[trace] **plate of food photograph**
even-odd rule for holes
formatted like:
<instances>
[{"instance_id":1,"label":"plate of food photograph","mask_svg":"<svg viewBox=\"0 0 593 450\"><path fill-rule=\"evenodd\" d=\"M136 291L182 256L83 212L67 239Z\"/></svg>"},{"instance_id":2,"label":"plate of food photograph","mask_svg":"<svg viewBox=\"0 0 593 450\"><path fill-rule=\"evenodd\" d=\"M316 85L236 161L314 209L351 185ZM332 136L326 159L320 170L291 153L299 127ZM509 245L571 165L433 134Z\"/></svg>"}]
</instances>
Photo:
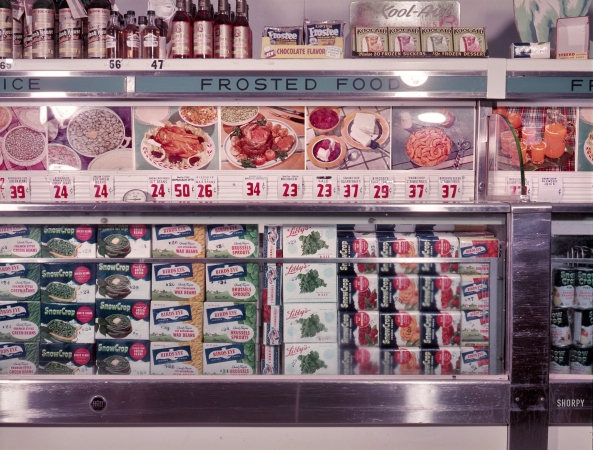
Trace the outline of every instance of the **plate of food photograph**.
<instances>
[{"instance_id":1,"label":"plate of food photograph","mask_svg":"<svg viewBox=\"0 0 593 450\"><path fill-rule=\"evenodd\" d=\"M341 128L341 136L347 144L360 150L371 150L375 148L381 147L388 142L390 133L390 127L386 119L379 114L368 111L360 111L348 115L344 118Z\"/></svg>"},{"instance_id":2,"label":"plate of food photograph","mask_svg":"<svg viewBox=\"0 0 593 450\"><path fill-rule=\"evenodd\" d=\"M239 126L244 125L250 122L258 116L259 112L259 107L255 106L223 106L220 111L221 119L222 124L229 126Z\"/></svg>"},{"instance_id":3,"label":"plate of food photograph","mask_svg":"<svg viewBox=\"0 0 593 450\"><path fill-rule=\"evenodd\" d=\"M218 120L218 108L214 106L181 106L179 109L179 114L183 121L190 125L198 127L207 127L215 124Z\"/></svg>"},{"instance_id":4,"label":"plate of food photograph","mask_svg":"<svg viewBox=\"0 0 593 450\"><path fill-rule=\"evenodd\" d=\"M343 140L336 136L332 135L322 135L317 137L310 141L307 147L307 154L308 158L315 166L326 169L329 169L337 167L344 161L347 153L347 147Z\"/></svg>"}]
</instances>

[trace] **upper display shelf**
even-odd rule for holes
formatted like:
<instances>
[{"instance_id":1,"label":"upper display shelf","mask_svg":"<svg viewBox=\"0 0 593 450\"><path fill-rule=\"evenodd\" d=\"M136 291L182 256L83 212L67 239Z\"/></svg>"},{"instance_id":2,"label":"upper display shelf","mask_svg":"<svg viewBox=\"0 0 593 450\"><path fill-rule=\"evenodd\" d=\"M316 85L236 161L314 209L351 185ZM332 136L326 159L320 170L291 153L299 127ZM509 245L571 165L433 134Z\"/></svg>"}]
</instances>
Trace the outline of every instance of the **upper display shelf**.
<instances>
[{"instance_id":1,"label":"upper display shelf","mask_svg":"<svg viewBox=\"0 0 593 450\"><path fill-rule=\"evenodd\" d=\"M180 98L187 100L188 94L199 94L199 98L260 99L289 100L310 98L333 100L340 96L341 100L409 98L476 99L496 99L570 97L593 98L593 60L573 61L544 60L522 61L491 58L461 59L443 59L375 60L371 66L368 60L357 59L333 60L328 64L320 64L319 60L167 60L61 60L57 61L35 60L18 60L2 62L0 68L4 75L0 87L0 97L19 98L43 98L88 97L137 99Z\"/></svg>"}]
</instances>

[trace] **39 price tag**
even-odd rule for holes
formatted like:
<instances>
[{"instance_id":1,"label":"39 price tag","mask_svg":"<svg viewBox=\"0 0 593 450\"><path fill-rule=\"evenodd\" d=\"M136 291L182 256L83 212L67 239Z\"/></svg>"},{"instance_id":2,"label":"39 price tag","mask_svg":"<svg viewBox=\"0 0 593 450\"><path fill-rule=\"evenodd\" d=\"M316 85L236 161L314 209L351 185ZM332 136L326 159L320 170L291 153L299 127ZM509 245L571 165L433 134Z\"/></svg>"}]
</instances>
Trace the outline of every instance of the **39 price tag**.
<instances>
[{"instance_id":1,"label":"39 price tag","mask_svg":"<svg viewBox=\"0 0 593 450\"><path fill-rule=\"evenodd\" d=\"M0 177L0 199L5 202L22 203L30 203L30 180L28 176L10 176L6 177Z\"/></svg>"},{"instance_id":2,"label":"39 price tag","mask_svg":"<svg viewBox=\"0 0 593 450\"><path fill-rule=\"evenodd\" d=\"M120 59L109 59L108 62L108 66L110 70L120 70L122 66L122 60Z\"/></svg>"},{"instance_id":3,"label":"39 price tag","mask_svg":"<svg viewBox=\"0 0 593 450\"><path fill-rule=\"evenodd\" d=\"M430 186L429 177L425 176L406 176L406 197L411 200L429 200L429 188Z\"/></svg>"},{"instance_id":4,"label":"39 price tag","mask_svg":"<svg viewBox=\"0 0 593 450\"><path fill-rule=\"evenodd\" d=\"M206 175L204 176L197 176L195 183L195 189L196 197L198 201L205 201L216 200L218 196L218 191L217 176Z\"/></svg>"},{"instance_id":5,"label":"39 price tag","mask_svg":"<svg viewBox=\"0 0 593 450\"><path fill-rule=\"evenodd\" d=\"M14 63L13 59L6 59L1 61L0 62L0 70L10 70L14 68Z\"/></svg>"},{"instance_id":6,"label":"39 price tag","mask_svg":"<svg viewBox=\"0 0 593 450\"><path fill-rule=\"evenodd\" d=\"M389 176L381 176L379 177L370 177L369 184L369 198L375 200L386 200L391 198L393 194L392 190L394 190L394 182L393 177Z\"/></svg>"},{"instance_id":7,"label":"39 price tag","mask_svg":"<svg viewBox=\"0 0 593 450\"><path fill-rule=\"evenodd\" d=\"M507 177L506 181L507 191L507 195L521 195L521 181L520 177ZM531 191L530 180L525 180L526 189L526 193L529 197L531 195Z\"/></svg>"},{"instance_id":8,"label":"39 price tag","mask_svg":"<svg viewBox=\"0 0 593 450\"><path fill-rule=\"evenodd\" d=\"M53 202L58 203L70 203L75 201L75 179L74 175L60 175L51 177L50 182L50 196Z\"/></svg>"},{"instance_id":9,"label":"39 price tag","mask_svg":"<svg viewBox=\"0 0 593 450\"><path fill-rule=\"evenodd\" d=\"M166 201L171 200L171 177L165 176L151 176L153 177L148 177L147 188L150 197L155 201Z\"/></svg>"},{"instance_id":10,"label":"39 price tag","mask_svg":"<svg viewBox=\"0 0 593 450\"><path fill-rule=\"evenodd\" d=\"M362 176L357 176L345 175L339 177L339 193L340 199L345 200L360 200L364 198L364 181Z\"/></svg>"},{"instance_id":11,"label":"39 price tag","mask_svg":"<svg viewBox=\"0 0 593 450\"><path fill-rule=\"evenodd\" d=\"M563 179L559 177L555 176L542 176L539 181L539 187L537 199L538 202L544 202L557 203L561 201L563 197Z\"/></svg>"},{"instance_id":12,"label":"39 price tag","mask_svg":"<svg viewBox=\"0 0 593 450\"><path fill-rule=\"evenodd\" d=\"M462 194L462 176L446 176L444 177L439 177L439 198L443 200L461 200Z\"/></svg>"},{"instance_id":13,"label":"39 price tag","mask_svg":"<svg viewBox=\"0 0 593 450\"><path fill-rule=\"evenodd\" d=\"M246 200L267 200L267 177L263 176L253 175L248 176L244 177L243 184L243 198Z\"/></svg>"},{"instance_id":14,"label":"39 price tag","mask_svg":"<svg viewBox=\"0 0 593 450\"><path fill-rule=\"evenodd\" d=\"M277 195L279 200L301 200L303 197L303 181L301 175L281 175L278 180Z\"/></svg>"},{"instance_id":15,"label":"39 price tag","mask_svg":"<svg viewBox=\"0 0 593 450\"><path fill-rule=\"evenodd\" d=\"M337 200L337 182L335 177L330 175L324 176L318 176L314 177L313 186L313 198L326 201L331 200Z\"/></svg>"},{"instance_id":16,"label":"39 price tag","mask_svg":"<svg viewBox=\"0 0 593 450\"><path fill-rule=\"evenodd\" d=\"M172 200L182 203L191 201L195 199L195 195L194 191L195 187L195 179L193 176L185 175L180 175L176 176L173 176L171 180L172 190Z\"/></svg>"},{"instance_id":17,"label":"39 price tag","mask_svg":"<svg viewBox=\"0 0 593 450\"><path fill-rule=\"evenodd\" d=\"M114 177L111 175L92 175L90 182L90 198L96 202L109 202L114 200Z\"/></svg>"}]
</instances>

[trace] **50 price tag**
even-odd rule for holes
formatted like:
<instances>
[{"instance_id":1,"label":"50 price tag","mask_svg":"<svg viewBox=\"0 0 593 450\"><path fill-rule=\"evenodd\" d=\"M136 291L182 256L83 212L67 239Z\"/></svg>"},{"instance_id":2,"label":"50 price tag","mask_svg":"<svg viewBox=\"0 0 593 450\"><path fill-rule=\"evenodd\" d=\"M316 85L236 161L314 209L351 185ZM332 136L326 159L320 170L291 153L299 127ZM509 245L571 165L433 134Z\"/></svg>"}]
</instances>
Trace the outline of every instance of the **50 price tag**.
<instances>
[{"instance_id":1,"label":"50 price tag","mask_svg":"<svg viewBox=\"0 0 593 450\"><path fill-rule=\"evenodd\" d=\"M406 176L406 197L411 200L429 200L429 190L430 184L428 176Z\"/></svg>"},{"instance_id":2,"label":"50 price tag","mask_svg":"<svg viewBox=\"0 0 593 450\"><path fill-rule=\"evenodd\" d=\"M0 196L2 201L18 203L26 203L30 202L30 179L26 176L9 176L0 178Z\"/></svg>"},{"instance_id":3,"label":"50 price tag","mask_svg":"<svg viewBox=\"0 0 593 450\"><path fill-rule=\"evenodd\" d=\"M245 177L243 181L243 198L246 200L267 200L267 177L263 176L250 175Z\"/></svg>"},{"instance_id":4,"label":"50 price tag","mask_svg":"<svg viewBox=\"0 0 593 450\"><path fill-rule=\"evenodd\" d=\"M112 175L92 175L90 183L90 194L91 200L94 200L96 202L108 202L114 200L114 180Z\"/></svg>"},{"instance_id":5,"label":"50 price tag","mask_svg":"<svg viewBox=\"0 0 593 450\"><path fill-rule=\"evenodd\" d=\"M443 200L461 200L462 196L462 176L446 176L444 177L439 177L439 181L440 193L439 198Z\"/></svg>"},{"instance_id":6,"label":"50 price tag","mask_svg":"<svg viewBox=\"0 0 593 450\"><path fill-rule=\"evenodd\" d=\"M50 183L50 195L53 202L58 203L71 203L75 201L75 177L72 175L59 175L51 178Z\"/></svg>"},{"instance_id":7,"label":"50 price tag","mask_svg":"<svg viewBox=\"0 0 593 450\"><path fill-rule=\"evenodd\" d=\"M171 200L171 177L163 176L156 176L152 177L148 177L147 185L147 189L150 196L155 201L167 201Z\"/></svg>"},{"instance_id":8,"label":"50 price tag","mask_svg":"<svg viewBox=\"0 0 593 450\"><path fill-rule=\"evenodd\" d=\"M172 187L172 199L181 203L189 202L195 199L194 191L195 187L195 178L192 176L184 176L173 176L171 181Z\"/></svg>"},{"instance_id":9,"label":"50 price tag","mask_svg":"<svg viewBox=\"0 0 593 450\"><path fill-rule=\"evenodd\" d=\"M340 199L345 200L358 200L364 198L364 184L363 177L359 176L354 176L347 175L339 177L339 189Z\"/></svg>"},{"instance_id":10,"label":"50 price tag","mask_svg":"<svg viewBox=\"0 0 593 450\"><path fill-rule=\"evenodd\" d=\"M303 181L301 175L280 175L278 182L277 193L278 199L285 200L301 200L303 197Z\"/></svg>"},{"instance_id":11,"label":"50 price tag","mask_svg":"<svg viewBox=\"0 0 593 450\"><path fill-rule=\"evenodd\" d=\"M314 177L314 186L313 197L322 200L335 200L337 197L337 183L335 177L330 175L325 176L318 176Z\"/></svg>"},{"instance_id":12,"label":"50 price tag","mask_svg":"<svg viewBox=\"0 0 593 450\"><path fill-rule=\"evenodd\" d=\"M196 198L200 201L205 201L216 200L218 196L217 176L196 176L195 186Z\"/></svg>"},{"instance_id":13,"label":"50 price tag","mask_svg":"<svg viewBox=\"0 0 593 450\"><path fill-rule=\"evenodd\" d=\"M380 177L370 177L369 184L370 190L369 197L374 200L386 200L391 198L393 194L392 189L394 186L394 182L393 177L387 176Z\"/></svg>"}]
</instances>

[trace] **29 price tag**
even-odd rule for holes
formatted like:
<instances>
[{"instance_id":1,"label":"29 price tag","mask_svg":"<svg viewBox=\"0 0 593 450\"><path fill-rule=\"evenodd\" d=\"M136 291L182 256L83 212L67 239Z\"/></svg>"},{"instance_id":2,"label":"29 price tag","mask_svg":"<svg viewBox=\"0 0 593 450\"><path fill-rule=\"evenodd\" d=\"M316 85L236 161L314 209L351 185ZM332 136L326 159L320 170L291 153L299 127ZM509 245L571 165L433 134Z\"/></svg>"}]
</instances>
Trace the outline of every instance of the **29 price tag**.
<instances>
[{"instance_id":1,"label":"29 price tag","mask_svg":"<svg viewBox=\"0 0 593 450\"><path fill-rule=\"evenodd\" d=\"M281 175L278 180L277 195L279 200L301 200L303 196L303 181L301 175Z\"/></svg>"},{"instance_id":2,"label":"29 price tag","mask_svg":"<svg viewBox=\"0 0 593 450\"><path fill-rule=\"evenodd\" d=\"M267 200L267 177L263 176L250 175L245 177L243 181L243 198L246 200Z\"/></svg>"},{"instance_id":3,"label":"29 price tag","mask_svg":"<svg viewBox=\"0 0 593 450\"><path fill-rule=\"evenodd\" d=\"M429 200L429 190L430 184L428 176L406 176L406 197L411 200Z\"/></svg>"},{"instance_id":4,"label":"29 price tag","mask_svg":"<svg viewBox=\"0 0 593 450\"><path fill-rule=\"evenodd\" d=\"M382 176L380 177L370 177L369 184L370 191L369 194L369 198L373 200L386 200L391 198L393 194L392 189L394 186L394 182L393 177L387 176Z\"/></svg>"},{"instance_id":5,"label":"29 price tag","mask_svg":"<svg viewBox=\"0 0 593 450\"><path fill-rule=\"evenodd\" d=\"M439 198L443 200L461 200L462 194L462 176L446 176L444 177L439 177Z\"/></svg>"},{"instance_id":6,"label":"29 price tag","mask_svg":"<svg viewBox=\"0 0 593 450\"><path fill-rule=\"evenodd\" d=\"M215 176L205 175L207 176L197 176L195 180L195 189L196 197L198 201L205 201L216 200L218 196L218 190L217 177Z\"/></svg>"},{"instance_id":7,"label":"29 price tag","mask_svg":"<svg viewBox=\"0 0 593 450\"><path fill-rule=\"evenodd\" d=\"M96 202L108 202L114 200L114 177L111 175L92 175L90 182L90 198Z\"/></svg>"},{"instance_id":8,"label":"29 price tag","mask_svg":"<svg viewBox=\"0 0 593 450\"><path fill-rule=\"evenodd\" d=\"M507 177L506 182L507 190L507 194L515 196L516 195L521 195L521 179L518 177ZM525 179L526 191L526 195L530 196L531 192L530 181Z\"/></svg>"},{"instance_id":9,"label":"29 price tag","mask_svg":"<svg viewBox=\"0 0 593 450\"><path fill-rule=\"evenodd\" d=\"M313 186L313 197L320 200L335 200L337 197L337 182L334 176L329 175L325 176L318 176L314 177Z\"/></svg>"},{"instance_id":10,"label":"29 price tag","mask_svg":"<svg viewBox=\"0 0 593 450\"><path fill-rule=\"evenodd\" d=\"M563 197L563 179L556 176L542 176L539 181L539 187L537 199L538 202L544 202L557 203L561 201Z\"/></svg>"},{"instance_id":11,"label":"29 price tag","mask_svg":"<svg viewBox=\"0 0 593 450\"><path fill-rule=\"evenodd\" d=\"M2 201L17 203L26 203L30 202L30 180L28 176L9 176L0 178L0 197Z\"/></svg>"},{"instance_id":12,"label":"29 price tag","mask_svg":"<svg viewBox=\"0 0 593 450\"><path fill-rule=\"evenodd\" d=\"M50 182L50 196L53 202L58 203L70 203L75 201L75 177L72 175L61 175L57 176L51 177Z\"/></svg>"},{"instance_id":13,"label":"29 price tag","mask_svg":"<svg viewBox=\"0 0 593 450\"><path fill-rule=\"evenodd\" d=\"M346 175L339 177L339 191L340 199L345 200L359 200L364 198L364 182L362 176L356 176Z\"/></svg>"},{"instance_id":14,"label":"29 price tag","mask_svg":"<svg viewBox=\"0 0 593 450\"><path fill-rule=\"evenodd\" d=\"M187 202L194 200L195 178L192 176L181 175L179 176L173 176L171 180L172 190L172 200L182 203Z\"/></svg>"},{"instance_id":15,"label":"29 price tag","mask_svg":"<svg viewBox=\"0 0 593 450\"><path fill-rule=\"evenodd\" d=\"M171 200L171 177L163 176L156 176L152 177L148 177L147 188L148 192L150 196L155 201L166 201Z\"/></svg>"}]
</instances>

